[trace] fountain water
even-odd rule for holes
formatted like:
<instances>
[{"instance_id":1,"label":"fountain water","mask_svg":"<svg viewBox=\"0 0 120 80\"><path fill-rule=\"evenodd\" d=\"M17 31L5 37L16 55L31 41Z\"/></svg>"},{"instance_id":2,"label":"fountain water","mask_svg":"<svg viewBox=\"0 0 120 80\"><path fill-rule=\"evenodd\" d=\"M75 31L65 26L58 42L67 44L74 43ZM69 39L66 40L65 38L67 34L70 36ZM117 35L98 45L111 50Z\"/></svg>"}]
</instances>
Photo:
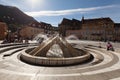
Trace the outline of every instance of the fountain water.
<instances>
[{"instance_id":1,"label":"fountain water","mask_svg":"<svg viewBox=\"0 0 120 80\"><path fill-rule=\"evenodd\" d=\"M68 40L79 40L77 36L73 35L71 35L65 38Z\"/></svg>"},{"instance_id":2,"label":"fountain water","mask_svg":"<svg viewBox=\"0 0 120 80\"><path fill-rule=\"evenodd\" d=\"M35 37L33 40L34 41L38 41L36 42L40 43L44 40L48 39L47 35L45 34L40 34L42 33L39 34L36 36Z\"/></svg>"},{"instance_id":3,"label":"fountain water","mask_svg":"<svg viewBox=\"0 0 120 80\"><path fill-rule=\"evenodd\" d=\"M34 48L31 48L24 51L23 52L20 57L22 58L20 59L28 63L33 64L40 65L55 66L69 65L73 64L82 63L91 58L91 54L88 53L83 50L79 49L76 49L71 46L65 39L66 38L60 37L57 35L57 36L49 38L47 41L41 43L38 47Z\"/></svg>"},{"instance_id":4,"label":"fountain water","mask_svg":"<svg viewBox=\"0 0 120 80\"><path fill-rule=\"evenodd\" d=\"M64 56L63 57L63 52L58 44L54 44L49 50L46 55L46 57L57 58L63 58Z\"/></svg>"}]
</instances>

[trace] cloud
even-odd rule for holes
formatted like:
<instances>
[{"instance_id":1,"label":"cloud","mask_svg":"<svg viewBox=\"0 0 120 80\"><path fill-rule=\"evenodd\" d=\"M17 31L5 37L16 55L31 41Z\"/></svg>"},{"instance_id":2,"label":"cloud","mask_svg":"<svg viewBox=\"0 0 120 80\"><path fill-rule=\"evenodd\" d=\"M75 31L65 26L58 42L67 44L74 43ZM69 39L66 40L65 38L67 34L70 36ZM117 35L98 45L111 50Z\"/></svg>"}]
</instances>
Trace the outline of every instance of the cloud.
<instances>
[{"instance_id":1,"label":"cloud","mask_svg":"<svg viewBox=\"0 0 120 80\"><path fill-rule=\"evenodd\" d=\"M67 15L79 13L82 14L83 13L87 13L93 11L105 9L116 7L118 6L116 5L110 5L106 6L102 6L96 7L85 8L71 9L65 10L51 11L53 10L49 11L45 11L31 12L24 12L30 16L36 17L45 16L58 16Z\"/></svg>"},{"instance_id":2,"label":"cloud","mask_svg":"<svg viewBox=\"0 0 120 80\"><path fill-rule=\"evenodd\" d=\"M15 0L0 0L0 2L6 5L18 6L13 2Z\"/></svg>"}]
</instances>

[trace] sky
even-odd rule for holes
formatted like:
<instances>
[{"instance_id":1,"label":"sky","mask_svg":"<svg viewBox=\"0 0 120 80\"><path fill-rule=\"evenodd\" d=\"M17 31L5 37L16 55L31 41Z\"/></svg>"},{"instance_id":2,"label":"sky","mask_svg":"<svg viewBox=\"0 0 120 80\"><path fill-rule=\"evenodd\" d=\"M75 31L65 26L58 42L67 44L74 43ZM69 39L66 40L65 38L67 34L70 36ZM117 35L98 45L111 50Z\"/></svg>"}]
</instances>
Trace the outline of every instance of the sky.
<instances>
[{"instance_id":1,"label":"sky","mask_svg":"<svg viewBox=\"0 0 120 80\"><path fill-rule=\"evenodd\" d=\"M43 22L50 23L52 25L57 27L61 22L63 18L73 19L73 18L78 20L82 20L81 19L83 15L85 19L99 18L104 17L109 17L116 23L120 23L120 0L0 0L0 4L5 5L11 6L15 6L19 8L21 10L26 14L33 17L39 22Z\"/></svg>"}]
</instances>

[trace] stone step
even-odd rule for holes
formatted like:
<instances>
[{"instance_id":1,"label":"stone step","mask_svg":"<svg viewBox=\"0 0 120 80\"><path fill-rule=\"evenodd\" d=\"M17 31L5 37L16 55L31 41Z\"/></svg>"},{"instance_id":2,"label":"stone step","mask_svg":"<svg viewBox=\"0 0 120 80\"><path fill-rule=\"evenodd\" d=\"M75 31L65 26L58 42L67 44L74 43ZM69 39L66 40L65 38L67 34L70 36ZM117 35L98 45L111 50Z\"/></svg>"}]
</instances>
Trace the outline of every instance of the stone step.
<instances>
[{"instance_id":1,"label":"stone step","mask_svg":"<svg viewBox=\"0 0 120 80\"><path fill-rule=\"evenodd\" d=\"M24 47L28 47L28 45L14 45L16 46L11 46L0 48L0 54L6 51L17 48Z\"/></svg>"}]
</instances>

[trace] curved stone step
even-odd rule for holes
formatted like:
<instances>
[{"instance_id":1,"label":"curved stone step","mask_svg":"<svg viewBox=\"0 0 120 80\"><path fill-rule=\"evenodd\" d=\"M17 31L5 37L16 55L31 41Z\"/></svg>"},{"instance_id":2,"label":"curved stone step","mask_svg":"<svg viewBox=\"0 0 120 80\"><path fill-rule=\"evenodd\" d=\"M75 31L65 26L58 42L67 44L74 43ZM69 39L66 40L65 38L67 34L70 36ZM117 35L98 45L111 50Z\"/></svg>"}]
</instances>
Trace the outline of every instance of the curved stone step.
<instances>
[{"instance_id":1,"label":"curved stone step","mask_svg":"<svg viewBox=\"0 0 120 80\"><path fill-rule=\"evenodd\" d=\"M21 51L27 47L21 47L23 48L19 48L7 51L8 52L3 53L3 57L11 56L12 55L16 53L17 52Z\"/></svg>"},{"instance_id":2,"label":"curved stone step","mask_svg":"<svg viewBox=\"0 0 120 80\"><path fill-rule=\"evenodd\" d=\"M104 59L100 64L94 65L85 69L80 69L80 71L84 72L88 72L89 70L89 72L103 69L108 68L114 65L119 61L119 57L117 57L114 53L113 55L110 51L108 54L108 51L101 50L99 50L104 52L104 54L103 54L104 56ZM105 54L109 55L111 58L111 61L110 58L107 57L107 56L104 55Z\"/></svg>"},{"instance_id":3,"label":"curved stone step","mask_svg":"<svg viewBox=\"0 0 120 80\"><path fill-rule=\"evenodd\" d=\"M25 45L27 44L19 43L9 43L7 44L0 44L0 48L5 47L12 46L21 45Z\"/></svg>"},{"instance_id":4,"label":"curved stone step","mask_svg":"<svg viewBox=\"0 0 120 80\"><path fill-rule=\"evenodd\" d=\"M90 64L95 65L103 61L104 59L103 55L102 55L95 51L88 49L84 49L86 50L93 55L94 59L93 60Z\"/></svg>"},{"instance_id":5,"label":"curved stone step","mask_svg":"<svg viewBox=\"0 0 120 80\"><path fill-rule=\"evenodd\" d=\"M16 46L12 46L0 48L0 54L6 51L17 48L24 47L28 47L28 45L14 45Z\"/></svg>"}]
</instances>

